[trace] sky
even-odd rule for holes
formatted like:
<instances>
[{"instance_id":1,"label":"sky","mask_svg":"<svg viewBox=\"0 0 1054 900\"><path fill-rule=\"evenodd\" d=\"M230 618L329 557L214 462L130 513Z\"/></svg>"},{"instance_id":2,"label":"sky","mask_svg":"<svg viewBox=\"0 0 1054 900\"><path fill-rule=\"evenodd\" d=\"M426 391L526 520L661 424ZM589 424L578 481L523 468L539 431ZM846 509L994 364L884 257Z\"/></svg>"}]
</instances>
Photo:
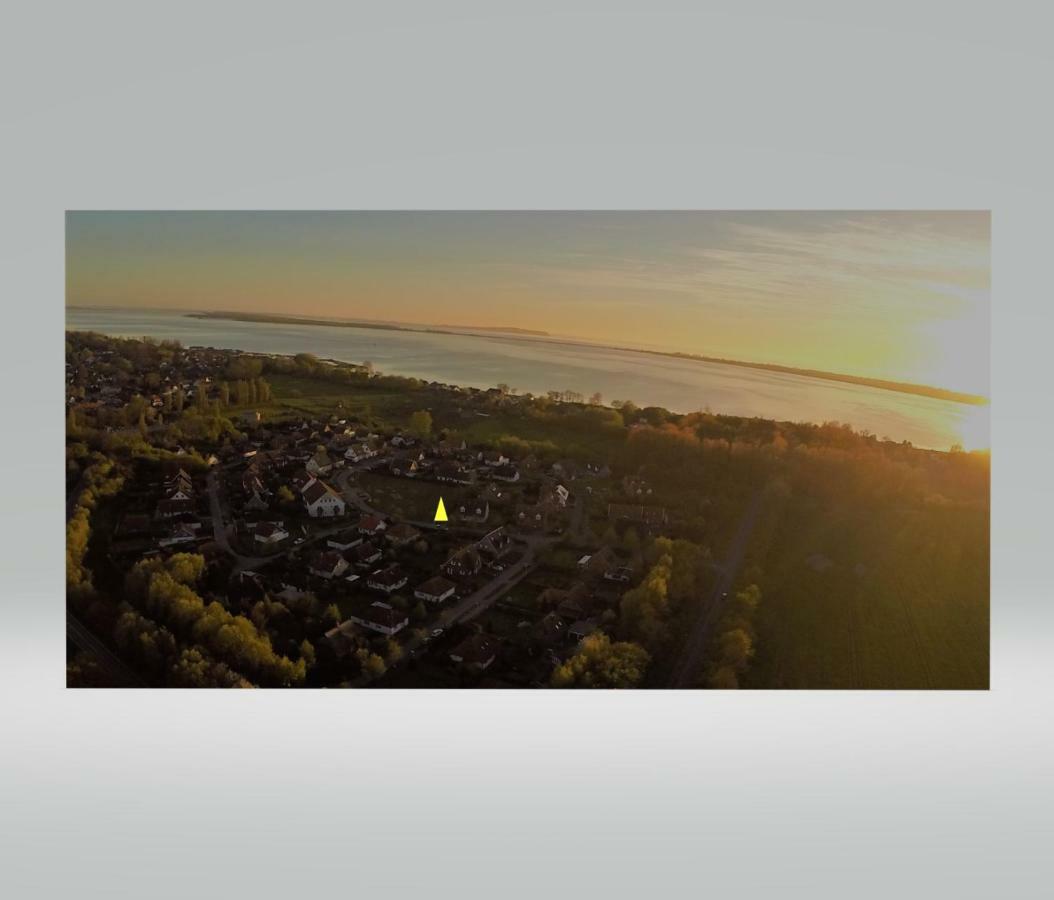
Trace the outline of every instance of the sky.
<instances>
[{"instance_id":1,"label":"sky","mask_svg":"<svg viewBox=\"0 0 1054 900\"><path fill-rule=\"evenodd\" d=\"M255 312L437 325L526 328L620 346L644 347L928 384L989 395L990 223L989 212L284 212L83 212L67 212L67 304Z\"/></svg>"}]
</instances>

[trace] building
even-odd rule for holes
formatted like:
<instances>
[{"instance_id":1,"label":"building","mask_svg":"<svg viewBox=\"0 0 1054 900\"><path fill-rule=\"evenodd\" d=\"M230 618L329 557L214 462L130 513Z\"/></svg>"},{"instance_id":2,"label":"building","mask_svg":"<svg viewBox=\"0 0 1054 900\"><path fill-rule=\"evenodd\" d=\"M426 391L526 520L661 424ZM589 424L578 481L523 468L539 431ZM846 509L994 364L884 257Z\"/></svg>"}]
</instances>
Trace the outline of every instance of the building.
<instances>
[{"instance_id":1,"label":"building","mask_svg":"<svg viewBox=\"0 0 1054 900\"><path fill-rule=\"evenodd\" d=\"M363 627L390 637L397 633L407 626L409 622L408 614L383 601L375 601L358 605L349 616L349 620Z\"/></svg>"},{"instance_id":2,"label":"building","mask_svg":"<svg viewBox=\"0 0 1054 900\"><path fill-rule=\"evenodd\" d=\"M483 560L481 555L474 545L457 550L441 567L443 572L448 576L457 579L470 577L480 572L483 565Z\"/></svg>"},{"instance_id":3,"label":"building","mask_svg":"<svg viewBox=\"0 0 1054 900\"><path fill-rule=\"evenodd\" d=\"M454 583L441 576L435 576L417 587L414 592L414 598L437 604L445 601L454 595L456 588Z\"/></svg>"},{"instance_id":4,"label":"building","mask_svg":"<svg viewBox=\"0 0 1054 900\"><path fill-rule=\"evenodd\" d=\"M476 544L476 548L481 552L489 556L494 560L498 559L502 556L510 549L512 541L506 532L503 526L493 530L487 534Z\"/></svg>"},{"instance_id":5,"label":"building","mask_svg":"<svg viewBox=\"0 0 1054 900\"><path fill-rule=\"evenodd\" d=\"M346 504L343 498L330 486L318 479L313 479L303 489L301 495L305 508L310 516L314 518L324 518L343 516L346 510Z\"/></svg>"},{"instance_id":6,"label":"building","mask_svg":"<svg viewBox=\"0 0 1054 900\"><path fill-rule=\"evenodd\" d=\"M356 567L363 568L370 566L381 559L381 550L371 543L367 542L353 548L347 553L347 557Z\"/></svg>"},{"instance_id":7,"label":"building","mask_svg":"<svg viewBox=\"0 0 1054 900\"><path fill-rule=\"evenodd\" d=\"M349 529L345 529L337 534L329 537L326 542L326 546L332 549L340 551L346 551L359 546L363 543L364 538L355 530Z\"/></svg>"},{"instance_id":8,"label":"building","mask_svg":"<svg viewBox=\"0 0 1054 900\"><path fill-rule=\"evenodd\" d=\"M365 514L360 517L356 527L359 533L367 536L371 536L381 534L387 529L387 525L383 519L379 516L374 514Z\"/></svg>"},{"instance_id":9,"label":"building","mask_svg":"<svg viewBox=\"0 0 1054 900\"><path fill-rule=\"evenodd\" d=\"M334 465L332 460L324 449L320 447L305 464L305 468L310 475L317 476L331 473Z\"/></svg>"},{"instance_id":10,"label":"building","mask_svg":"<svg viewBox=\"0 0 1054 900\"><path fill-rule=\"evenodd\" d=\"M287 539L289 534L280 522L260 522L255 525L253 536L255 543L265 546L273 546Z\"/></svg>"},{"instance_id":11,"label":"building","mask_svg":"<svg viewBox=\"0 0 1054 900\"><path fill-rule=\"evenodd\" d=\"M369 575L366 581L367 587L390 595L404 587L409 580L397 564L393 564L383 569L378 570Z\"/></svg>"},{"instance_id":12,"label":"building","mask_svg":"<svg viewBox=\"0 0 1054 900\"><path fill-rule=\"evenodd\" d=\"M499 646L498 639L485 634L473 634L461 642L449 655L451 660L464 668L478 672L486 670L495 661Z\"/></svg>"},{"instance_id":13,"label":"building","mask_svg":"<svg viewBox=\"0 0 1054 900\"><path fill-rule=\"evenodd\" d=\"M348 569L349 563L341 554L335 551L330 550L321 553L315 557L310 566L309 571L314 575L328 580L339 577Z\"/></svg>"}]
</instances>

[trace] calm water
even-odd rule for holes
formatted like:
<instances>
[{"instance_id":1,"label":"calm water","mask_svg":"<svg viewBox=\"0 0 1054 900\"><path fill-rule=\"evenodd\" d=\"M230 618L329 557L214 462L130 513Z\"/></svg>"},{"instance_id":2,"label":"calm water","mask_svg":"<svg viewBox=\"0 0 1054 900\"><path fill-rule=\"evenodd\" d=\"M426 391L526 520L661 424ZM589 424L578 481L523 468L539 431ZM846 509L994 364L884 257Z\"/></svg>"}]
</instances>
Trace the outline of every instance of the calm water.
<instances>
[{"instance_id":1,"label":"calm water","mask_svg":"<svg viewBox=\"0 0 1054 900\"><path fill-rule=\"evenodd\" d=\"M570 346L497 336L471 336L197 319L175 312L110 309L66 309L66 327L118 336L175 339L185 344L280 354L308 353L349 362L371 361L381 372L484 388L504 382L522 392L543 393L549 390L572 390L588 396L599 390L605 401L626 400L686 413L707 408L714 412L792 421L837 421L922 447L945 449L958 442L969 448L988 447L988 408L797 376L594 347Z\"/></svg>"}]
</instances>

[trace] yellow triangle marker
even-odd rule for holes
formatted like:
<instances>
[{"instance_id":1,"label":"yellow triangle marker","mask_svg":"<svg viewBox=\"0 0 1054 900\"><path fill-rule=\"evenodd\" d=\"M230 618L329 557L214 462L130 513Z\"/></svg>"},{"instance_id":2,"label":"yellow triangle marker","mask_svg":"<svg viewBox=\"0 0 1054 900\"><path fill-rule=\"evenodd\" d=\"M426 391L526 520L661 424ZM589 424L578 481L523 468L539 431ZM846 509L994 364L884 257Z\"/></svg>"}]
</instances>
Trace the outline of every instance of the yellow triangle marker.
<instances>
[{"instance_id":1,"label":"yellow triangle marker","mask_svg":"<svg viewBox=\"0 0 1054 900\"><path fill-rule=\"evenodd\" d=\"M434 521L439 522L447 522L448 518L442 497L440 497L436 511Z\"/></svg>"}]
</instances>

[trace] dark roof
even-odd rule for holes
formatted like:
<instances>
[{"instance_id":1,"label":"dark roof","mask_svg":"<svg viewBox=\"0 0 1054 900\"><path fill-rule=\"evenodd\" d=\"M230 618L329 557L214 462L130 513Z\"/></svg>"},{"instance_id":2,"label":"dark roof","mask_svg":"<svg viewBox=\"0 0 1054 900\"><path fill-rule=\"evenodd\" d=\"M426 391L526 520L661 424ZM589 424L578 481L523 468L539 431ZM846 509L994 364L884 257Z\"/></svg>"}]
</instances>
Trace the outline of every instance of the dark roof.
<instances>
[{"instance_id":1,"label":"dark roof","mask_svg":"<svg viewBox=\"0 0 1054 900\"><path fill-rule=\"evenodd\" d=\"M306 487L302 493L303 498L307 504L313 504L327 494L331 494L339 498L339 495L329 486L320 480L316 479Z\"/></svg>"},{"instance_id":2,"label":"dark roof","mask_svg":"<svg viewBox=\"0 0 1054 900\"><path fill-rule=\"evenodd\" d=\"M347 553L353 560L361 562L372 558L380 553L378 549L374 544L367 542L351 549Z\"/></svg>"},{"instance_id":3,"label":"dark roof","mask_svg":"<svg viewBox=\"0 0 1054 900\"><path fill-rule=\"evenodd\" d=\"M382 601L356 604L351 613L354 617L388 628L393 628L406 621L408 617L406 612Z\"/></svg>"},{"instance_id":4,"label":"dark roof","mask_svg":"<svg viewBox=\"0 0 1054 900\"><path fill-rule=\"evenodd\" d=\"M369 576L368 581L386 586L393 586L407 579L398 564L392 564L386 568L376 571Z\"/></svg>"},{"instance_id":5,"label":"dark roof","mask_svg":"<svg viewBox=\"0 0 1054 900\"><path fill-rule=\"evenodd\" d=\"M450 654L452 658L456 657L463 663L469 665L484 665L494 658L499 647L499 641L493 637L482 633L471 635L457 645Z\"/></svg>"},{"instance_id":6,"label":"dark roof","mask_svg":"<svg viewBox=\"0 0 1054 900\"><path fill-rule=\"evenodd\" d=\"M456 587L454 583L441 576L436 576L417 586L416 591L428 594L434 596L439 596Z\"/></svg>"},{"instance_id":7,"label":"dark roof","mask_svg":"<svg viewBox=\"0 0 1054 900\"><path fill-rule=\"evenodd\" d=\"M338 552L330 550L323 552L316 556L312 563L312 568L321 571L334 571L340 563L344 561L344 557Z\"/></svg>"}]
</instances>

